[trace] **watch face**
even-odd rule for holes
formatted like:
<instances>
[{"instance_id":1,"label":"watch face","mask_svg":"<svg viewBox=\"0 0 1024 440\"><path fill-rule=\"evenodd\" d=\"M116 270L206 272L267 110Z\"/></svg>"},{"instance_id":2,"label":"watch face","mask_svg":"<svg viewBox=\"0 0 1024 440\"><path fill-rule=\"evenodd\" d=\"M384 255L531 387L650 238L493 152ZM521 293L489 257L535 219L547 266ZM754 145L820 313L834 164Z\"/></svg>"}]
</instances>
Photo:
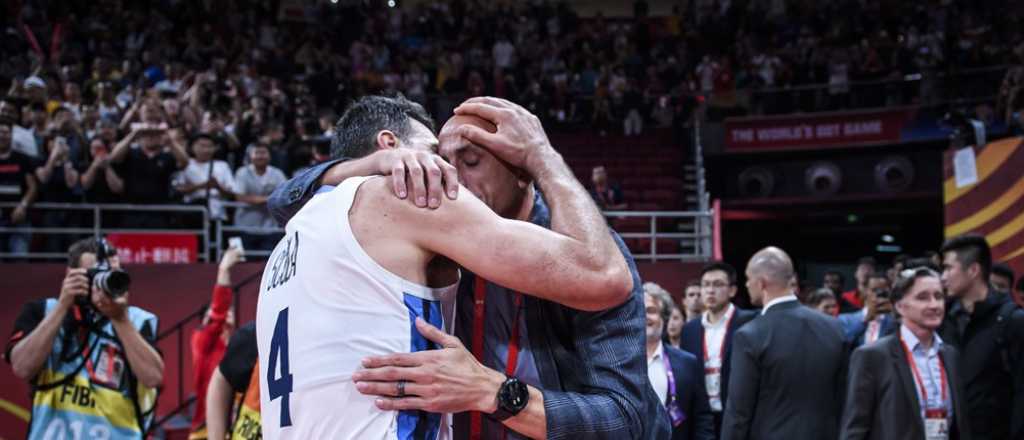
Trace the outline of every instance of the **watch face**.
<instances>
[{"instance_id":1,"label":"watch face","mask_svg":"<svg viewBox=\"0 0 1024 440\"><path fill-rule=\"evenodd\" d=\"M518 379L510 378L501 389L501 397L500 402L509 412L518 413L527 405L529 396L528 387Z\"/></svg>"}]
</instances>

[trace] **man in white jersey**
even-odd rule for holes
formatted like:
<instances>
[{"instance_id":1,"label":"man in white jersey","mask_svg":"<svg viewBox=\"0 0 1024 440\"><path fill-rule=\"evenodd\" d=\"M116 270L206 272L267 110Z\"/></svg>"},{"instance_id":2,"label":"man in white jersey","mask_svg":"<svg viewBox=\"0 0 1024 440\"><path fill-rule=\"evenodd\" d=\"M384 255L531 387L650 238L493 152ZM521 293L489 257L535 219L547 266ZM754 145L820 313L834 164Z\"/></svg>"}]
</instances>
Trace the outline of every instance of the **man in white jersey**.
<instances>
[{"instance_id":1,"label":"man in white jersey","mask_svg":"<svg viewBox=\"0 0 1024 440\"><path fill-rule=\"evenodd\" d=\"M551 149L508 148L493 153L528 172L554 206L566 207L551 231L526 222L501 218L468 192L431 210L417 208L412 202L393 197L386 178L352 178L315 196L287 224L285 237L270 256L262 281L257 316L263 434L266 438L415 439L447 438L449 428L442 415L418 411L381 411L372 398L358 393L351 379L364 357L437 348L419 332L428 323L450 331L454 291L449 287L459 279L455 263L509 288L583 309L604 309L628 299L633 282L625 261L606 228L603 218L557 153ZM401 98L365 97L351 106L339 121L332 156L361 157L379 149L404 147L437 150L432 122L420 106ZM521 389L523 405L510 417L513 423L544 428L543 397L539 391L493 373L478 378L496 382L494 389ZM494 413L497 395L477 396L477 411ZM411 383L397 394L419 395L425 391Z\"/></svg>"}]
</instances>

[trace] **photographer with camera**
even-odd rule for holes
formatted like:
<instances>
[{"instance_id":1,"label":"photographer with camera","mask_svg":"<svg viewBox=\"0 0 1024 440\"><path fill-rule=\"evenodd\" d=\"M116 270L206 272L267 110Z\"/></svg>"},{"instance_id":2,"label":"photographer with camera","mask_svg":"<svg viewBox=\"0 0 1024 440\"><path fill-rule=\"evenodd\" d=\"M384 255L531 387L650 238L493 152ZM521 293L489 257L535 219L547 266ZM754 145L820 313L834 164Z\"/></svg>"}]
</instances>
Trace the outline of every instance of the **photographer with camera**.
<instances>
[{"instance_id":1,"label":"photographer with camera","mask_svg":"<svg viewBox=\"0 0 1024 440\"><path fill-rule=\"evenodd\" d=\"M142 439L151 422L164 367L160 353L154 348L158 323L156 315L128 304L130 277L121 268L114 250L103 240L88 238L74 243L69 250L69 264L59 297L39 299L26 304L14 324L14 329L5 349L5 358L11 365L16 376L29 382L33 393L33 407L28 439L65 438Z\"/></svg>"}]
</instances>

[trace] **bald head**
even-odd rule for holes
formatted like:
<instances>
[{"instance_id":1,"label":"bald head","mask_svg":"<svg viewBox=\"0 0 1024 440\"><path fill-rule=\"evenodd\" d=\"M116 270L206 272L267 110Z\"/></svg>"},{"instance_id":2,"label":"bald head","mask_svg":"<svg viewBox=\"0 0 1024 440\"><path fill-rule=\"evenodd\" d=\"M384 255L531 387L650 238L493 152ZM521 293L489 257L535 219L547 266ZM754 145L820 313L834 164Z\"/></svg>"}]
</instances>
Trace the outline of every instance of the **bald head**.
<instances>
[{"instance_id":1,"label":"bald head","mask_svg":"<svg viewBox=\"0 0 1024 440\"><path fill-rule=\"evenodd\" d=\"M790 285L794 275L793 263L789 256L782 250L776 247L767 247L757 252L751 259L746 269L747 286L750 293L752 302L762 304L774 297L791 294Z\"/></svg>"},{"instance_id":2,"label":"bald head","mask_svg":"<svg viewBox=\"0 0 1024 440\"><path fill-rule=\"evenodd\" d=\"M440 154L454 164L453 158L463 149L473 145L470 141L461 136L459 128L465 125L470 125L478 127L492 133L497 131L496 126L491 122L474 115L456 115L451 117L444 125L441 129L438 137L440 144Z\"/></svg>"}]
</instances>

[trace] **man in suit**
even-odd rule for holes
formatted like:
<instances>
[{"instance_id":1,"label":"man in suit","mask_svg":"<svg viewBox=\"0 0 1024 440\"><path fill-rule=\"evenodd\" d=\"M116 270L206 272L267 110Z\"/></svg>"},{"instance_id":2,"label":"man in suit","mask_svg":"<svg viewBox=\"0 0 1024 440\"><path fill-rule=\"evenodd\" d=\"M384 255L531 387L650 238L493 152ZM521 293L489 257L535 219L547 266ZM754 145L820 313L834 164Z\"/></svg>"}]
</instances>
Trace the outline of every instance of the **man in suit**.
<instances>
[{"instance_id":1,"label":"man in suit","mask_svg":"<svg viewBox=\"0 0 1024 440\"><path fill-rule=\"evenodd\" d=\"M747 286L752 302L764 306L760 317L739 329L734 337L729 391L722 429L722 439L727 440L770 439L828 439L837 437L846 371L847 349L840 324L834 319L801 305L788 286L794 271L790 257L781 249L768 247L755 254L746 267Z\"/></svg>"},{"instance_id":2,"label":"man in suit","mask_svg":"<svg viewBox=\"0 0 1024 440\"><path fill-rule=\"evenodd\" d=\"M680 348L695 355L701 363L706 388L709 398L709 405L714 416L715 438L720 437L723 411L728 394L731 352L733 335L736 330L757 316L757 312L742 310L734 306L731 302L737 291L736 280L736 270L726 262L712 262L702 269L700 280L701 284L701 299L705 307L705 311L700 319L691 320L683 327Z\"/></svg>"},{"instance_id":3,"label":"man in suit","mask_svg":"<svg viewBox=\"0 0 1024 440\"><path fill-rule=\"evenodd\" d=\"M671 313L673 305L672 299L666 291L659 289L645 289L646 341L649 380L669 416L673 426L672 440L712 440L714 436L713 420L704 386L701 365L694 355L664 343L664 330Z\"/></svg>"},{"instance_id":4,"label":"man in suit","mask_svg":"<svg viewBox=\"0 0 1024 440\"><path fill-rule=\"evenodd\" d=\"M929 429L948 432L947 439L970 440L969 417L966 410L964 389L959 374L959 356L955 348L944 343L936 332L943 320L944 296L938 272L924 268L914 270L909 277L899 277L892 296L903 322L896 334L886 336L853 352L841 434L841 440L924 439Z\"/></svg>"},{"instance_id":5,"label":"man in suit","mask_svg":"<svg viewBox=\"0 0 1024 440\"><path fill-rule=\"evenodd\" d=\"M869 276L868 283L867 296L865 300L865 307L857 311L840 314L838 318L843 327L847 342L854 348L877 341L881 337L894 333L898 326L895 319L891 314L892 304L889 297L890 291L890 283L887 274L883 271L876 271Z\"/></svg>"}]
</instances>

